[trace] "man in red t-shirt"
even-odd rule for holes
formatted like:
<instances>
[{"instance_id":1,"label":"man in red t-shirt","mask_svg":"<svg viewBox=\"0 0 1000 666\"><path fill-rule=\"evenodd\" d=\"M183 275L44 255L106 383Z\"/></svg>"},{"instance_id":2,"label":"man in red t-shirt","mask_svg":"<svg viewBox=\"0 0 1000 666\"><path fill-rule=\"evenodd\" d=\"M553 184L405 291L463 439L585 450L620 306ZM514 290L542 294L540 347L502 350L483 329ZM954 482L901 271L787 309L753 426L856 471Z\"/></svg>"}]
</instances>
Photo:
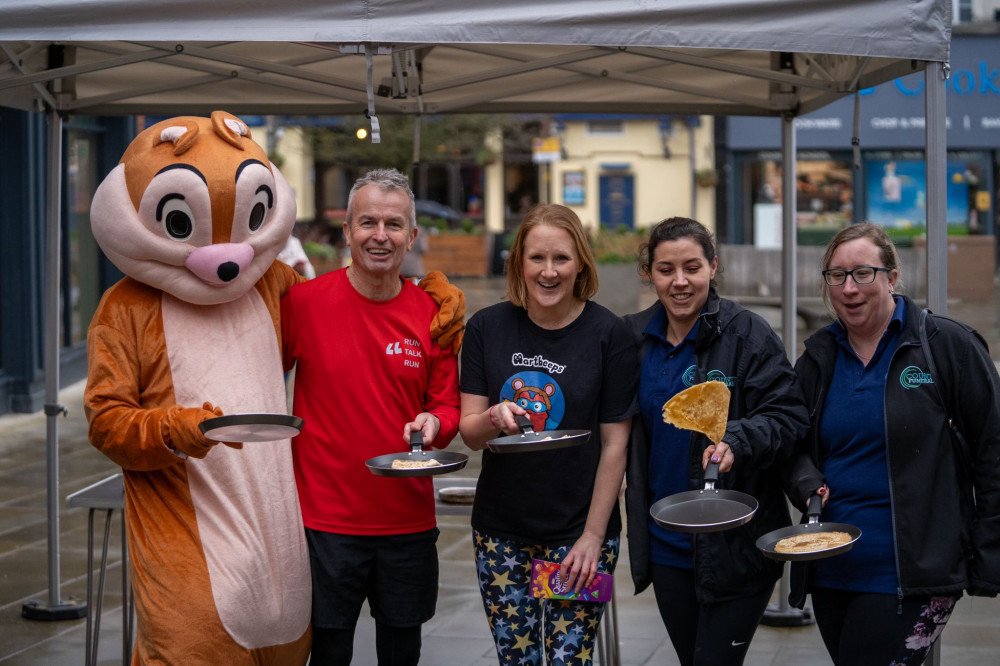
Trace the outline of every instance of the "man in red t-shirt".
<instances>
[{"instance_id":1,"label":"man in red t-shirt","mask_svg":"<svg viewBox=\"0 0 1000 666\"><path fill-rule=\"evenodd\" d=\"M434 615L438 582L437 537L432 478L372 476L364 464L370 457L407 450L411 431L421 431L424 442L439 449L448 445L457 432L460 405L456 356L452 349L443 349L430 338L431 323L439 309L430 295L400 276L400 264L417 235L412 193L405 177L394 169L372 171L355 183L349 195L344 232L353 259L350 266L292 287L281 306L284 368L296 367L293 410L306 424L293 443L294 467L311 559L313 586L313 664L349 664L351 659L355 626L365 598L376 621L376 647L380 663L417 664L421 652L420 626Z\"/></svg>"}]
</instances>

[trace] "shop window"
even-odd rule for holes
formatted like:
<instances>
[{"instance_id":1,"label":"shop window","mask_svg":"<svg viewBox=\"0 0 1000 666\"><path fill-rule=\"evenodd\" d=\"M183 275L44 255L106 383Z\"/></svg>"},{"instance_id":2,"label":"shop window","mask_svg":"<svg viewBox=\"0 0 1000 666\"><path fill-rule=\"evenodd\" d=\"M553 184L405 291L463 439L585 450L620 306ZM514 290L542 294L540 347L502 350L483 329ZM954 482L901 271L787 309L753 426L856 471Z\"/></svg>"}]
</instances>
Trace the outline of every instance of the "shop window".
<instances>
[{"instance_id":1,"label":"shop window","mask_svg":"<svg viewBox=\"0 0 1000 666\"><path fill-rule=\"evenodd\" d=\"M87 328L100 300L100 287L97 245L90 228L90 208L92 197L98 183L98 136L96 132L73 128L68 130L66 147L67 165L65 186L66 198L65 206L66 216L63 234L63 280L62 299L63 317L62 346L72 346L85 341Z\"/></svg>"},{"instance_id":2,"label":"shop window","mask_svg":"<svg viewBox=\"0 0 1000 666\"><path fill-rule=\"evenodd\" d=\"M587 133L592 136L622 136L625 132L624 122L621 120L592 120L587 122Z\"/></svg>"},{"instance_id":3,"label":"shop window","mask_svg":"<svg viewBox=\"0 0 1000 666\"><path fill-rule=\"evenodd\" d=\"M954 21L957 23L971 23L974 19L973 4L972 0L956 0L954 4Z\"/></svg>"},{"instance_id":4,"label":"shop window","mask_svg":"<svg viewBox=\"0 0 1000 666\"><path fill-rule=\"evenodd\" d=\"M824 151L800 152L796 163L796 224L798 231L798 242L802 244L825 244L836 232L854 221L854 175L850 161ZM749 205L744 219L752 220L752 228L747 230L754 244L760 247L775 247L780 246L782 190L782 166L780 153L765 152L743 163L742 181L746 184Z\"/></svg>"},{"instance_id":5,"label":"shop window","mask_svg":"<svg viewBox=\"0 0 1000 666\"><path fill-rule=\"evenodd\" d=\"M923 151L877 151L865 154L865 219L884 225L896 241L905 245L926 231L927 177ZM946 176L947 222L949 235L993 233L990 213L993 208L988 186L991 178L988 154L975 151L950 151L947 157Z\"/></svg>"}]
</instances>

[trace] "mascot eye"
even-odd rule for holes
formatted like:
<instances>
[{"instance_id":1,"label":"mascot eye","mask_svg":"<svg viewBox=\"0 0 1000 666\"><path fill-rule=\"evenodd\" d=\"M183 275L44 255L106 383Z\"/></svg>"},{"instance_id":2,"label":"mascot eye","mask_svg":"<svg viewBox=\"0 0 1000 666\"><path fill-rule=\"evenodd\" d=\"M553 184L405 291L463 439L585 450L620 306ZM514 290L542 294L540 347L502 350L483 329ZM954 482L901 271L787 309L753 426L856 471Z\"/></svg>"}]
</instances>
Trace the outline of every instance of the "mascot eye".
<instances>
[{"instance_id":1,"label":"mascot eye","mask_svg":"<svg viewBox=\"0 0 1000 666\"><path fill-rule=\"evenodd\" d=\"M271 190L266 185L262 185L255 194L251 207L248 222L248 227L251 234L256 232L264 225L268 211L272 207L273 203Z\"/></svg>"},{"instance_id":2,"label":"mascot eye","mask_svg":"<svg viewBox=\"0 0 1000 666\"><path fill-rule=\"evenodd\" d=\"M157 221L162 222L166 233L171 239L182 241L190 238L194 230L193 214L190 208L184 200L182 195L176 194L171 194L162 198L157 208Z\"/></svg>"},{"instance_id":3,"label":"mascot eye","mask_svg":"<svg viewBox=\"0 0 1000 666\"><path fill-rule=\"evenodd\" d=\"M262 226L265 216L266 210L264 204L257 202L254 205L251 211L248 225L251 232L256 232Z\"/></svg>"},{"instance_id":4,"label":"mascot eye","mask_svg":"<svg viewBox=\"0 0 1000 666\"><path fill-rule=\"evenodd\" d=\"M193 230L193 224L188 214L182 211L170 211L167 215L164 225L168 235L175 239L182 240L189 238Z\"/></svg>"}]
</instances>

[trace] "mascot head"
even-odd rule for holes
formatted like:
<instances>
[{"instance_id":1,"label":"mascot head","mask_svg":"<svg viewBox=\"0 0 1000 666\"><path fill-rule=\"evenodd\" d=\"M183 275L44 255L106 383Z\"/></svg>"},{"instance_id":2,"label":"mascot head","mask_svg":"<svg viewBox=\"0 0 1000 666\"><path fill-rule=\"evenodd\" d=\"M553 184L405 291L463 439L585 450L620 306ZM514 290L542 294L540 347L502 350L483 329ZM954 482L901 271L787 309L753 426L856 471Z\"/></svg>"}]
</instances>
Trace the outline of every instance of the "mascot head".
<instances>
[{"instance_id":1,"label":"mascot head","mask_svg":"<svg viewBox=\"0 0 1000 666\"><path fill-rule=\"evenodd\" d=\"M296 213L294 196L287 182L259 145L254 142L246 125L233 115L217 110L210 118L180 117L163 121L141 132L126 150L118 166L102 181L92 201L91 220L94 237L112 262L128 276L193 304L208 305L231 301L248 292L272 264L292 230Z\"/></svg>"}]
</instances>

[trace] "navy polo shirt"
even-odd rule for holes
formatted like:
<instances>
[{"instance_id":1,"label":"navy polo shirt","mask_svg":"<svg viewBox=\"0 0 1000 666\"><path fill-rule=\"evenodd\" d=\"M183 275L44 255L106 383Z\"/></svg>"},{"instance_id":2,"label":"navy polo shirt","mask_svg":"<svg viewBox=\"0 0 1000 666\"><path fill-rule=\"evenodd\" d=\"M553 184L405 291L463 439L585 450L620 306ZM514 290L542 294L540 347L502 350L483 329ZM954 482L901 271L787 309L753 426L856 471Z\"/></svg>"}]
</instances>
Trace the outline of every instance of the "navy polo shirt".
<instances>
[{"instance_id":1,"label":"navy polo shirt","mask_svg":"<svg viewBox=\"0 0 1000 666\"><path fill-rule=\"evenodd\" d=\"M663 422L662 406L672 397L689 386L695 370L695 342L700 323L700 317L682 342L676 346L666 341L667 318L665 309L661 308L653 316L644 331L649 343L642 362L639 386L639 398L644 425L651 442L648 470L651 495L654 501L673 494L690 490L689 463L691 432ZM651 561L657 564L693 569L691 535L663 528L649 517Z\"/></svg>"},{"instance_id":2,"label":"navy polo shirt","mask_svg":"<svg viewBox=\"0 0 1000 666\"><path fill-rule=\"evenodd\" d=\"M830 499L822 514L822 521L850 524L862 529L862 536L851 550L836 557L815 561L814 583L818 587L875 593L897 594L898 585L895 558L885 433L884 398L887 377L892 357L897 347L904 322L905 304L897 297L895 311L869 365L865 367L850 347L846 331L838 321L830 326L838 345L837 357L819 431L823 470L830 488Z\"/></svg>"}]
</instances>

